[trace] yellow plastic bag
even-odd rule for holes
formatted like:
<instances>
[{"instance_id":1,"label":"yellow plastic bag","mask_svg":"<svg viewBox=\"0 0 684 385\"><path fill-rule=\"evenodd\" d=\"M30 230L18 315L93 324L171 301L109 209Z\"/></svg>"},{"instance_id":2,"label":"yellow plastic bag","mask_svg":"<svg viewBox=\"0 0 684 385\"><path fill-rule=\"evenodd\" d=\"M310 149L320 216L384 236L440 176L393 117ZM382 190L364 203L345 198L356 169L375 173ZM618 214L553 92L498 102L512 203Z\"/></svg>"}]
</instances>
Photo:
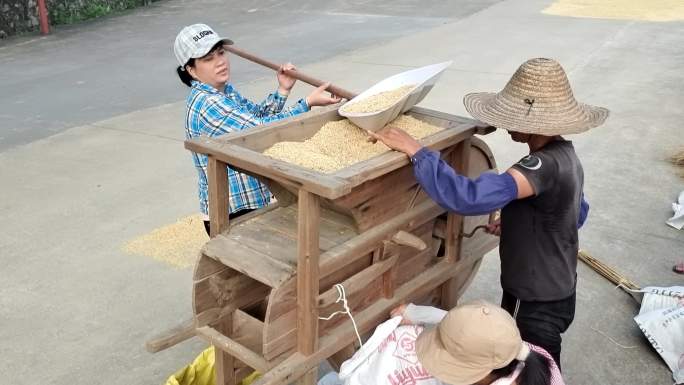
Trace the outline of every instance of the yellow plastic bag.
<instances>
[{"instance_id":1,"label":"yellow plastic bag","mask_svg":"<svg viewBox=\"0 0 684 385\"><path fill-rule=\"evenodd\" d=\"M214 347L212 345L199 354L191 364L180 370L173 375L166 381L165 385L215 385L215 377L214 368L215 360ZM256 371L246 377L241 381L240 385L249 385L262 375Z\"/></svg>"}]
</instances>

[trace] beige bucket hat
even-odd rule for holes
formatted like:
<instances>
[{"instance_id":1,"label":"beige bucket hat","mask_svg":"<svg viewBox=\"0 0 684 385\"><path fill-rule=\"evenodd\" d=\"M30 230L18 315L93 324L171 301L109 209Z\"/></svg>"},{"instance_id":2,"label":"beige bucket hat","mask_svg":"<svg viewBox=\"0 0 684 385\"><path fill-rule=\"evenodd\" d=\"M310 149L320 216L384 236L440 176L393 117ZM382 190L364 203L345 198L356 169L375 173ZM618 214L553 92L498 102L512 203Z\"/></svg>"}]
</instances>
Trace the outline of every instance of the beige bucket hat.
<instances>
[{"instance_id":1,"label":"beige bucket hat","mask_svg":"<svg viewBox=\"0 0 684 385\"><path fill-rule=\"evenodd\" d=\"M523 342L514 319L504 310L498 306L482 301L478 301L451 309L437 327L423 331L416 341L416 350L419 361L429 373L441 381L453 385L467 385L475 383L486 377L492 370L505 367L514 359L524 359L530 350Z\"/></svg>"},{"instance_id":2,"label":"beige bucket hat","mask_svg":"<svg viewBox=\"0 0 684 385\"><path fill-rule=\"evenodd\" d=\"M609 109L580 103L575 99L565 72L559 63L554 60L545 58L536 58L527 61L521 65L500 93L469 93L464 98L465 109L475 118L494 127L511 131L549 136L580 133L603 124L609 114Z\"/></svg>"}]
</instances>

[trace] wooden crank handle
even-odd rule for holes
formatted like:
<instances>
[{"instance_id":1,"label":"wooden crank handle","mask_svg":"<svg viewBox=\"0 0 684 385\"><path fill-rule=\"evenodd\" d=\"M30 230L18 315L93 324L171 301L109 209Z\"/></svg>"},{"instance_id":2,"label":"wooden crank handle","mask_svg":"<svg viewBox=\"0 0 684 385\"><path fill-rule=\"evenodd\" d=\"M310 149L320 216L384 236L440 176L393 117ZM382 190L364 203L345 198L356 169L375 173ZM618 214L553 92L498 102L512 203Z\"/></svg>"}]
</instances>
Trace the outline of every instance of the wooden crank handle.
<instances>
[{"instance_id":1,"label":"wooden crank handle","mask_svg":"<svg viewBox=\"0 0 684 385\"><path fill-rule=\"evenodd\" d=\"M412 234L402 230L399 230L391 239L391 241L399 245L407 246L412 247L420 251L424 251L427 247L426 243L420 238Z\"/></svg>"},{"instance_id":2,"label":"wooden crank handle","mask_svg":"<svg viewBox=\"0 0 684 385\"><path fill-rule=\"evenodd\" d=\"M192 318L170 329L159 334L146 342L145 345L146 350L151 353L155 353L169 348L177 344L193 337L196 335L196 329L194 319Z\"/></svg>"},{"instance_id":3,"label":"wooden crank handle","mask_svg":"<svg viewBox=\"0 0 684 385\"><path fill-rule=\"evenodd\" d=\"M465 238L469 238L473 237L478 230L482 229L484 230L488 226L484 225L478 225L480 226L476 226L470 233L461 232L461 236Z\"/></svg>"},{"instance_id":4,"label":"wooden crank handle","mask_svg":"<svg viewBox=\"0 0 684 385\"><path fill-rule=\"evenodd\" d=\"M275 71L280 71L281 65L256 56L232 45L227 45L223 47L230 52L245 59L261 65L274 70ZM314 86L318 87L326 83L326 82L307 75L299 71L293 70L284 70L285 74L299 80ZM356 96L357 94L332 84L326 90L335 95L343 98L349 100Z\"/></svg>"},{"instance_id":5,"label":"wooden crank handle","mask_svg":"<svg viewBox=\"0 0 684 385\"><path fill-rule=\"evenodd\" d=\"M478 225L480 226L476 226L470 233L461 232L461 236L465 238L469 238L473 237L477 230L484 229L488 228L487 227L486 225ZM488 223L491 224L493 223L500 218L500 214L498 210L497 210L490 213Z\"/></svg>"}]
</instances>

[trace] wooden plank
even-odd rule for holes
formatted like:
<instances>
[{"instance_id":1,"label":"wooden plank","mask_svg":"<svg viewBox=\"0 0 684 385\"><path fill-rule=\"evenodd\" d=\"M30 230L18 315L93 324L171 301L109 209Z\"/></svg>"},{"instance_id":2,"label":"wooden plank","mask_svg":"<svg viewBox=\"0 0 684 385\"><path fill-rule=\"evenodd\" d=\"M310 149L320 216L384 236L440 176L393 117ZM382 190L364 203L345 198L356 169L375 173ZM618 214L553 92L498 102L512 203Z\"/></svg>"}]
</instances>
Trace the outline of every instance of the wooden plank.
<instances>
[{"instance_id":1,"label":"wooden plank","mask_svg":"<svg viewBox=\"0 0 684 385\"><path fill-rule=\"evenodd\" d=\"M229 222L229 195L227 171L227 165L213 156L209 156L207 168L209 208L210 224L210 236L214 237L228 228Z\"/></svg>"},{"instance_id":2,"label":"wooden plank","mask_svg":"<svg viewBox=\"0 0 684 385\"><path fill-rule=\"evenodd\" d=\"M264 327L264 323L239 309L235 309L233 316L233 339L238 343L244 346L248 349L258 354L261 354L263 345L262 342L262 335Z\"/></svg>"},{"instance_id":3,"label":"wooden plank","mask_svg":"<svg viewBox=\"0 0 684 385\"><path fill-rule=\"evenodd\" d=\"M206 278L200 281L194 282L193 295L193 313L197 315L207 310L215 308L222 308L231 304L234 308L242 308L264 300L269 294L272 288L260 282L247 276L243 275L232 269L229 269L225 271Z\"/></svg>"},{"instance_id":4,"label":"wooden plank","mask_svg":"<svg viewBox=\"0 0 684 385\"><path fill-rule=\"evenodd\" d=\"M321 218L319 231L320 241L319 247L323 250L327 250L351 238L356 235L355 229L347 224L341 224L337 219L340 215L327 210L321 210ZM297 210L298 206L292 205L277 212L272 215L263 216L255 220L263 226L268 231L274 231L282 234L294 240L297 240ZM296 252L293 252L286 256L284 250L280 253L281 257L296 264ZM252 231L251 226L247 231ZM274 259L279 257L273 255Z\"/></svg>"},{"instance_id":5,"label":"wooden plank","mask_svg":"<svg viewBox=\"0 0 684 385\"><path fill-rule=\"evenodd\" d=\"M289 163L275 159L235 144L208 137L201 137L185 141L185 148L196 153L211 154L211 156L228 164L255 174L276 180L282 179L295 182L308 191L333 200L352 191L349 183L335 176L308 169Z\"/></svg>"},{"instance_id":6,"label":"wooden plank","mask_svg":"<svg viewBox=\"0 0 684 385\"><path fill-rule=\"evenodd\" d=\"M237 358L249 366L263 373L268 371L271 365L258 354L227 336L223 333L210 326L197 327L197 335L215 346L218 359L219 352L223 352L222 356L231 356ZM222 371L225 372L229 369L223 366ZM219 370L217 366L217 379L219 374ZM232 322L230 320L225 322ZM224 373L226 376L228 373Z\"/></svg>"},{"instance_id":7,"label":"wooden plank","mask_svg":"<svg viewBox=\"0 0 684 385\"><path fill-rule=\"evenodd\" d=\"M169 348L177 344L195 336L195 325L194 318L191 318L174 327L155 336L146 342L145 347L148 352L155 353Z\"/></svg>"},{"instance_id":8,"label":"wooden plank","mask_svg":"<svg viewBox=\"0 0 684 385\"><path fill-rule=\"evenodd\" d=\"M318 348L318 313L317 302L319 291L319 240L320 206L319 197L301 188L298 195L298 252L297 275L297 351L302 354L310 355ZM303 385L314 385L316 380L317 368L311 368L299 383Z\"/></svg>"},{"instance_id":9,"label":"wooden plank","mask_svg":"<svg viewBox=\"0 0 684 385\"><path fill-rule=\"evenodd\" d=\"M345 293L350 297L365 289L371 282L379 277L395 265L398 259L399 255L394 255L384 260L374 264L347 279L341 283L345 289ZM318 301L318 307L326 307L335 303L338 297L338 291L334 287L319 296Z\"/></svg>"},{"instance_id":10,"label":"wooden plank","mask_svg":"<svg viewBox=\"0 0 684 385\"><path fill-rule=\"evenodd\" d=\"M487 126L487 125L474 119L466 117L460 116L418 106L414 106L409 110L409 114L420 118L421 115L433 117L442 120L454 122L464 124L469 124L473 126Z\"/></svg>"},{"instance_id":11,"label":"wooden plank","mask_svg":"<svg viewBox=\"0 0 684 385\"><path fill-rule=\"evenodd\" d=\"M206 243L202 250L202 254L220 261L225 265L271 287L278 287L290 277L295 274L294 268L289 264L285 263L251 247L255 239L239 242L224 235L220 235ZM264 236L263 234L253 233L254 237Z\"/></svg>"},{"instance_id":12,"label":"wooden plank","mask_svg":"<svg viewBox=\"0 0 684 385\"><path fill-rule=\"evenodd\" d=\"M221 136L220 139L252 150L258 152L262 152L277 142L288 141L303 141L313 136L326 122L344 119L336 112L341 104L337 104L317 109L308 113L300 114L290 118L280 120L247 130L240 131Z\"/></svg>"},{"instance_id":13,"label":"wooden plank","mask_svg":"<svg viewBox=\"0 0 684 385\"><path fill-rule=\"evenodd\" d=\"M388 221L376 226L338 246L329 250L321 255L321 262L320 273L322 277L326 276L348 264L352 260L362 257L371 252L383 240L401 229L410 230L440 215L445 210L431 201L426 201L417 206L413 209L399 215Z\"/></svg>"},{"instance_id":14,"label":"wooden plank","mask_svg":"<svg viewBox=\"0 0 684 385\"><path fill-rule=\"evenodd\" d=\"M218 339L215 344L212 337L208 340L214 346L215 356L215 375L217 385L236 385L235 370L235 360L233 356L222 349ZM232 330L232 320L230 315L223 320L219 326L220 332L206 326L202 328L208 328L214 331L216 335L223 337L225 334L230 335ZM203 329L198 327L197 332L198 335L206 338L200 329Z\"/></svg>"},{"instance_id":15,"label":"wooden plank","mask_svg":"<svg viewBox=\"0 0 684 385\"><path fill-rule=\"evenodd\" d=\"M445 261L449 263L454 263L460 258L463 223L465 217L450 211L447 215L447 219L445 231ZM451 164L457 172L462 175L468 176L469 167L469 163L471 155L471 138L466 138L456 146L456 150L451 155ZM459 282L455 279L451 279L442 286L441 305L442 309L451 309L457 305L456 287Z\"/></svg>"},{"instance_id":16,"label":"wooden plank","mask_svg":"<svg viewBox=\"0 0 684 385\"><path fill-rule=\"evenodd\" d=\"M229 268L218 261L203 255L200 251L198 259L194 266L193 276L193 280L196 281L203 279L209 276L227 269Z\"/></svg>"}]
</instances>

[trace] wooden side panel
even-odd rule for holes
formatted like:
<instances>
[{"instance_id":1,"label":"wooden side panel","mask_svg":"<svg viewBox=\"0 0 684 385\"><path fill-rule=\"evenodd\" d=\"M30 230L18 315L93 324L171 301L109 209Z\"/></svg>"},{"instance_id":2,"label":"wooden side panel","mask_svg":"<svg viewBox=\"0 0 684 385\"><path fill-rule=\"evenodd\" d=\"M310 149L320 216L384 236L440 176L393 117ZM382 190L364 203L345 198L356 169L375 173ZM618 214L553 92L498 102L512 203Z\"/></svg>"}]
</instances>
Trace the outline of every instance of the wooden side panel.
<instances>
[{"instance_id":1,"label":"wooden side panel","mask_svg":"<svg viewBox=\"0 0 684 385\"><path fill-rule=\"evenodd\" d=\"M264 347L263 354L268 359L272 359L284 353L294 349L296 342L296 315L295 310L294 280L275 290L269 298L269 307L264 324ZM436 262L436 250L429 248L421 252L407 246L390 245L390 250L385 251L386 256L399 254L399 261L396 268L396 286L403 284ZM358 294L348 298L348 302L353 313L361 310L383 297L385 283L382 275L374 280ZM321 282L321 293L333 287L335 283L340 283L371 265L373 257L371 253L325 278ZM410 231L427 243L431 243L433 231L433 222L431 221ZM319 335L324 335L330 329L349 319L345 316L338 316L331 320L320 322ZM320 316L326 316L341 309L339 303L320 308Z\"/></svg>"},{"instance_id":2,"label":"wooden side panel","mask_svg":"<svg viewBox=\"0 0 684 385\"><path fill-rule=\"evenodd\" d=\"M243 308L263 300L270 294L271 288L264 284L240 273L232 269L226 269L199 280L194 283L193 290L193 313L197 315L211 309L219 309L229 306L236 308Z\"/></svg>"}]
</instances>

